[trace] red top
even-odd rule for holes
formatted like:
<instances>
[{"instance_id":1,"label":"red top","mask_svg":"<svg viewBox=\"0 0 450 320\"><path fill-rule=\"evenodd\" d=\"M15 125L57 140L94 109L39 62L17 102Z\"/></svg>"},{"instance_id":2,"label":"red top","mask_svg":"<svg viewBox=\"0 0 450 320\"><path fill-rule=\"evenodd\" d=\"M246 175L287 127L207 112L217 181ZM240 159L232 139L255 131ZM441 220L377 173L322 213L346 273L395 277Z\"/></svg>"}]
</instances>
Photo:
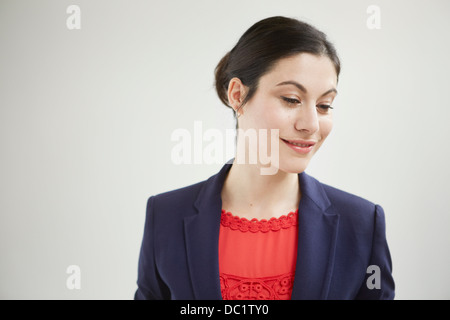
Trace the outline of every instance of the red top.
<instances>
[{"instance_id":1,"label":"red top","mask_svg":"<svg viewBox=\"0 0 450 320\"><path fill-rule=\"evenodd\" d=\"M222 210L219 240L219 265L221 292L223 300L265 300L289 300L291 297L297 257L298 223L298 210L282 216L268 220L247 219L234 216L229 212Z\"/></svg>"}]
</instances>

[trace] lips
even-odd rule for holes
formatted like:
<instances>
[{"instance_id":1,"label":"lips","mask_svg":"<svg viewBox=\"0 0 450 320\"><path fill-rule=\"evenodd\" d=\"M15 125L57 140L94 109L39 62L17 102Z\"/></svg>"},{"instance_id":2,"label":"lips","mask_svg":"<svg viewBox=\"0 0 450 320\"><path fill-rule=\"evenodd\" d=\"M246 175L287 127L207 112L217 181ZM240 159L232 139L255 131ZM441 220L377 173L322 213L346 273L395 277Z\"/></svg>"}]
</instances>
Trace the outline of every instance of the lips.
<instances>
[{"instance_id":1,"label":"lips","mask_svg":"<svg viewBox=\"0 0 450 320\"><path fill-rule=\"evenodd\" d=\"M316 143L315 141L305 140L289 140L283 139L281 138L282 141L286 143L287 147L288 146L295 151L302 154L306 154L310 152L313 148Z\"/></svg>"}]
</instances>

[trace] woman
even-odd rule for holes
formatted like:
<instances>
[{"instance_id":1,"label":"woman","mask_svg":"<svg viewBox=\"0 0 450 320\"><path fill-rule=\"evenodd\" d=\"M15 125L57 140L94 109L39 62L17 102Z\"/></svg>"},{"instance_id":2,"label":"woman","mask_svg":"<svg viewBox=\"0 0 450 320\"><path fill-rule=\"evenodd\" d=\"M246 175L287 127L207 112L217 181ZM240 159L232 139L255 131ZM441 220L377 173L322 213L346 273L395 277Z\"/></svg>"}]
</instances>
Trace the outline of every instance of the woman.
<instances>
[{"instance_id":1,"label":"woman","mask_svg":"<svg viewBox=\"0 0 450 320\"><path fill-rule=\"evenodd\" d=\"M286 17L271 17L258 22L245 32L236 45L219 63L216 69L216 87L220 100L236 113L238 133L236 158L207 180L176 190L149 197L145 227L139 262L138 287L134 299L394 299L391 258L385 236L385 217L381 207L361 198L321 183L304 172L311 158L318 150L332 129L332 104L336 95L340 63L334 47L323 33L308 24ZM257 133L256 145L247 144L243 134L252 130ZM272 158L269 164L258 151L269 144Z\"/></svg>"}]
</instances>

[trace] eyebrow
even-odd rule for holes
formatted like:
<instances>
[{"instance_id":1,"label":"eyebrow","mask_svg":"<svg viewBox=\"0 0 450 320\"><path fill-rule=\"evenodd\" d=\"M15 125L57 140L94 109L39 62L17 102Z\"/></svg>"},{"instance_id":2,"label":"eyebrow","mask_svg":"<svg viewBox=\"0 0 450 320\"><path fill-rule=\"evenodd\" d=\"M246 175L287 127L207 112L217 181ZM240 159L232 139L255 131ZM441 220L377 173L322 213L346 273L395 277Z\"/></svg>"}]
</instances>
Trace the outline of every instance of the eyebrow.
<instances>
[{"instance_id":1,"label":"eyebrow","mask_svg":"<svg viewBox=\"0 0 450 320\"><path fill-rule=\"evenodd\" d=\"M292 85L296 86L299 90L305 93L307 93L307 89L302 85L299 83L295 81L289 80L290 81L285 81L278 84L276 86L288 85ZM321 95L321 97L322 97L330 93L335 92L337 95L337 90L334 88L332 88Z\"/></svg>"}]
</instances>

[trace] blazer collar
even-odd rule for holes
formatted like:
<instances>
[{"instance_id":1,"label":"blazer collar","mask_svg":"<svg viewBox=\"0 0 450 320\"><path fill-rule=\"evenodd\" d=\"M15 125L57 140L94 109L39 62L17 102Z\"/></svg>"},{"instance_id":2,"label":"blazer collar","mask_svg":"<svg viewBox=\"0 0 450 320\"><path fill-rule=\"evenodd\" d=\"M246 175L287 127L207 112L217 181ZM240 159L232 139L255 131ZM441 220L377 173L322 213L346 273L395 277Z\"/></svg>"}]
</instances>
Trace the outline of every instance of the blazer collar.
<instances>
[{"instance_id":1,"label":"blazer collar","mask_svg":"<svg viewBox=\"0 0 450 320\"><path fill-rule=\"evenodd\" d=\"M299 174L300 189L302 194L299 205L298 242L296 271L291 299L307 299L318 300L327 298L333 270L335 249L339 220L339 216L335 211L328 198L320 182L303 172Z\"/></svg>"},{"instance_id":2,"label":"blazer collar","mask_svg":"<svg viewBox=\"0 0 450 320\"><path fill-rule=\"evenodd\" d=\"M200 300L218 300L222 299L219 273L219 264L218 247L221 213L222 207L221 192L226 176L232 165L227 162L219 172L208 179L204 184L199 193L194 205L198 212L196 215L189 216L184 219L185 227L186 248L187 252L189 270L195 299Z\"/></svg>"},{"instance_id":3,"label":"blazer collar","mask_svg":"<svg viewBox=\"0 0 450 320\"><path fill-rule=\"evenodd\" d=\"M333 266L335 246L339 216L335 213L327 196L320 183L316 180L303 172L298 175L302 194L299 206L299 221L298 252L292 299L327 299ZM230 160L221 170L206 181L200 191L194 204L198 213L184 218L186 245L189 269L195 299L210 299L217 300L222 299L220 285L218 247L221 212L222 208L221 193L225 179L232 165Z\"/></svg>"}]
</instances>

